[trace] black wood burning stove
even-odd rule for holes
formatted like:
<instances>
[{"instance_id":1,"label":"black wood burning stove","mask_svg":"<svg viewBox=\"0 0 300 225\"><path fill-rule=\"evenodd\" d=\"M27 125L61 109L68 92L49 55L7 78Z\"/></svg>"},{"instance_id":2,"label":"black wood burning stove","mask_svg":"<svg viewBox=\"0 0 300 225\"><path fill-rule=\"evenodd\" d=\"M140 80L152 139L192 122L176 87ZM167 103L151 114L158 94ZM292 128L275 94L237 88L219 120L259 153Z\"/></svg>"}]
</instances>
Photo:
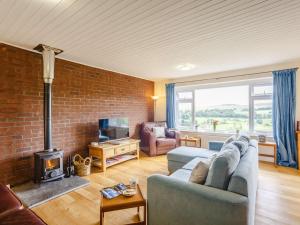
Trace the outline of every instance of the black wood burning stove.
<instances>
[{"instance_id":1,"label":"black wood burning stove","mask_svg":"<svg viewBox=\"0 0 300 225\"><path fill-rule=\"evenodd\" d=\"M45 182L63 178L64 177L63 168L63 150L57 150L52 148L52 112L52 82L54 78L54 69L55 55L61 53L63 50L53 48L45 45L40 44L33 49L42 52L43 58L43 67L44 89L44 149L46 150L34 153L34 160L35 164L34 166L35 182Z\"/></svg>"},{"instance_id":2,"label":"black wood burning stove","mask_svg":"<svg viewBox=\"0 0 300 225\"><path fill-rule=\"evenodd\" d=\"M61 150L56 150L56 149L52 151L42 151L34 153L35 171L35 180L33 180L37 183L46 182L62 178L64 177L63 168L63 151Z\"/></svg>"}]
</instances>

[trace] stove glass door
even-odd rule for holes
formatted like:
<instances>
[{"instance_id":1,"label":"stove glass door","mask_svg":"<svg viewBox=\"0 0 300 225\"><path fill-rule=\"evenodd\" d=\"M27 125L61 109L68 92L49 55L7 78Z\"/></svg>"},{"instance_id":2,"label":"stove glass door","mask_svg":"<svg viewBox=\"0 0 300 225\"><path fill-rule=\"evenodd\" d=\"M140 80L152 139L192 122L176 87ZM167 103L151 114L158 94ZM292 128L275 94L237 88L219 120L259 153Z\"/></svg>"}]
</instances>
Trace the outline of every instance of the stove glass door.
<instances>
[{"instance_id":1,"label":"stove glass door","mask_svg":"<svg viewBox=\"0 0 300 225\"><path fill-rule=\"evenodd\" d=\"M59 169L60 167L60 158L56 158L52 159L49 159L45 160L45 167L46 171L54 170L55 169Z\"/></svg>"}]
</instances>

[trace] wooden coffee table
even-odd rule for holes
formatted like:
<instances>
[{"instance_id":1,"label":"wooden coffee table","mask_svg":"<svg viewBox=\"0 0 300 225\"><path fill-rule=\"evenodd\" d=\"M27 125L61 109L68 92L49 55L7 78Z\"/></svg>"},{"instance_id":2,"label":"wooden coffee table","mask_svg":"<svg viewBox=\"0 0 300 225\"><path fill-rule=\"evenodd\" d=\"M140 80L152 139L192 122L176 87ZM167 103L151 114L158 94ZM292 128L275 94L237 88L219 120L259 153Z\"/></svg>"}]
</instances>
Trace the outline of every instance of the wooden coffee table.
<instances>
[{"instance_id":1,"label":"wooden coffee table","mask_svg":"<svg viewBox=\"0 0 300 225\"><path fill-rule=\"evenodd\" d=\"M105 211L106 212L131 208L137 208L137 212L140 219L141 221L140 214L140 207L144 207L144 210L143 221L138 222L134 223L130 223L130 225L146 225L146 200L145 200L139 187L139 185L137 185L137 194L131 197L126 197L122 195L110 200L105 198L104 198L101 193L100 215L100 225L103 225L104 215Z\"/></svg>"}]
</instances>

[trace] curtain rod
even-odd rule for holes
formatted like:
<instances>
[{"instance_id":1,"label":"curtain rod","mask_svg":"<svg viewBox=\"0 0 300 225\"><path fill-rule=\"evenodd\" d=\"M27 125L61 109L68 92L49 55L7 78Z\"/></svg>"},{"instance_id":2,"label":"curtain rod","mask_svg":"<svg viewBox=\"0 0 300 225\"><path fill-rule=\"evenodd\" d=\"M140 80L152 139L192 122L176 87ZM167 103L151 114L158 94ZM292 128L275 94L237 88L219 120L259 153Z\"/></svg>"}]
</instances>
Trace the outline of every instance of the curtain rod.
<instances>
[{"instance_id":1,"label":"curtain rod","mask_svg":"<svg viewBox=\"0 0 300 225\"><path fill-rule=\"evenodd\" d=\"M230 78L239 77L253 75L266 73L270 73L274 71L273 70L271 71L267 71L252 73L243 74L228 76L219 77L213 78L199 79L195 80L185 81L174 82L175 84L184 83L195 82L202 81L213 80L217 80L225 78ZM298 67L296 67L291 69L296 69L297 71ZM284 70L286 69L281 69Z\"/></svg>"}]
</instances>

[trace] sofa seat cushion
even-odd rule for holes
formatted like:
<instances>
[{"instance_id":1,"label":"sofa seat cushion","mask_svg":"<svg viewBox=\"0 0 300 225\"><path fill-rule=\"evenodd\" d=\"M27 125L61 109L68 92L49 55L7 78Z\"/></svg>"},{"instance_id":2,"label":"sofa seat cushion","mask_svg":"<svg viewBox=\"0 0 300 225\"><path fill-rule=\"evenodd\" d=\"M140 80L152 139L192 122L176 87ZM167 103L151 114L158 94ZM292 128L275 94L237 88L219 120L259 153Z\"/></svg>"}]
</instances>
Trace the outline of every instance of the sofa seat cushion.
<instances>
[{"instance_id":1,"label":"sofa seat cushion","mask_svg":"<svg viewBox=\"0 0 300 225\"><path fill-rule=\"evenodd\" d=\"M215 151L214 153L210 155L210 156L206 158L207 157L197 157L193 159L183 166L182 168L188 170L193 170L197 165L200 161L203 161L208 159L209 160L212 162L213 160L217 155L217 154Z\"/></svg>"},{"instance_id":2,"label":"sofa seat cushion","mask_svg":"<svg viewBox=\"0 0 300 225\"><path fill-rule=\"evenodd\" d=\"M192 172L191 170L180 169L176 171L172 174L169 176L180 180L182 181L187 182L188 182Z\"/></svg>"},{"instance_id":3,"label":"sofa seat cushion","mask_svg":"<svg viewBox=\"0 0 300 225\"><path fill-rule=\"evenodd\" d=\"M17 210L5 215L6 216L1 217L0 224L1 225L21 225L19 224L26 225L47 225L41 219L30 210L28 209L24 209L20 210Z\"/></svg>"},{"instance_id":4,"label":"sofa seat cushion","mask_svg":"<svg viewBox=\"0 0 300 225\"><path fill-rule=\"evenodd\" d=\"M195 158L183 166L182 169L191 170L193 170L200 161L204 159L204 158L197 157Z\"/></svg>"},{"instance_id":5,"label":"sofa seat cushion","mask_svg":"<svg viewBox=\"0 0 300 225\"><path fill-rule=\"evenodd\" d=\"M170 147L174 146L175 148L176 144L176 139L166 138L157 138L157 147Z\"/></svg>"},{"instance_id":6,"label":"sofa seat cushion","mask_svg":"<svg viewBox=\"0 0 300 225\"><path fill-rule=\"evenodd\" d=\"M217 151L209 150L201 148L191 147L183 146L181 146L174 149L167 154L167 159L170 161L176 161L178 162L187 163L197 157L202 158L207 158L216 153L217 153Z\"/></svg>"},{"instance_id":7,"label":"sofa seat cushion","mask_svg":"<svg viewBox=\"0 0 300 225\"><path fill-rule=\"evenodd\" d=\"M22 206L21 202L19 201L8 187L2 184L0 184L0 214L10 210L13 210L21 208Z\"/></svg>"}]
</instances>

